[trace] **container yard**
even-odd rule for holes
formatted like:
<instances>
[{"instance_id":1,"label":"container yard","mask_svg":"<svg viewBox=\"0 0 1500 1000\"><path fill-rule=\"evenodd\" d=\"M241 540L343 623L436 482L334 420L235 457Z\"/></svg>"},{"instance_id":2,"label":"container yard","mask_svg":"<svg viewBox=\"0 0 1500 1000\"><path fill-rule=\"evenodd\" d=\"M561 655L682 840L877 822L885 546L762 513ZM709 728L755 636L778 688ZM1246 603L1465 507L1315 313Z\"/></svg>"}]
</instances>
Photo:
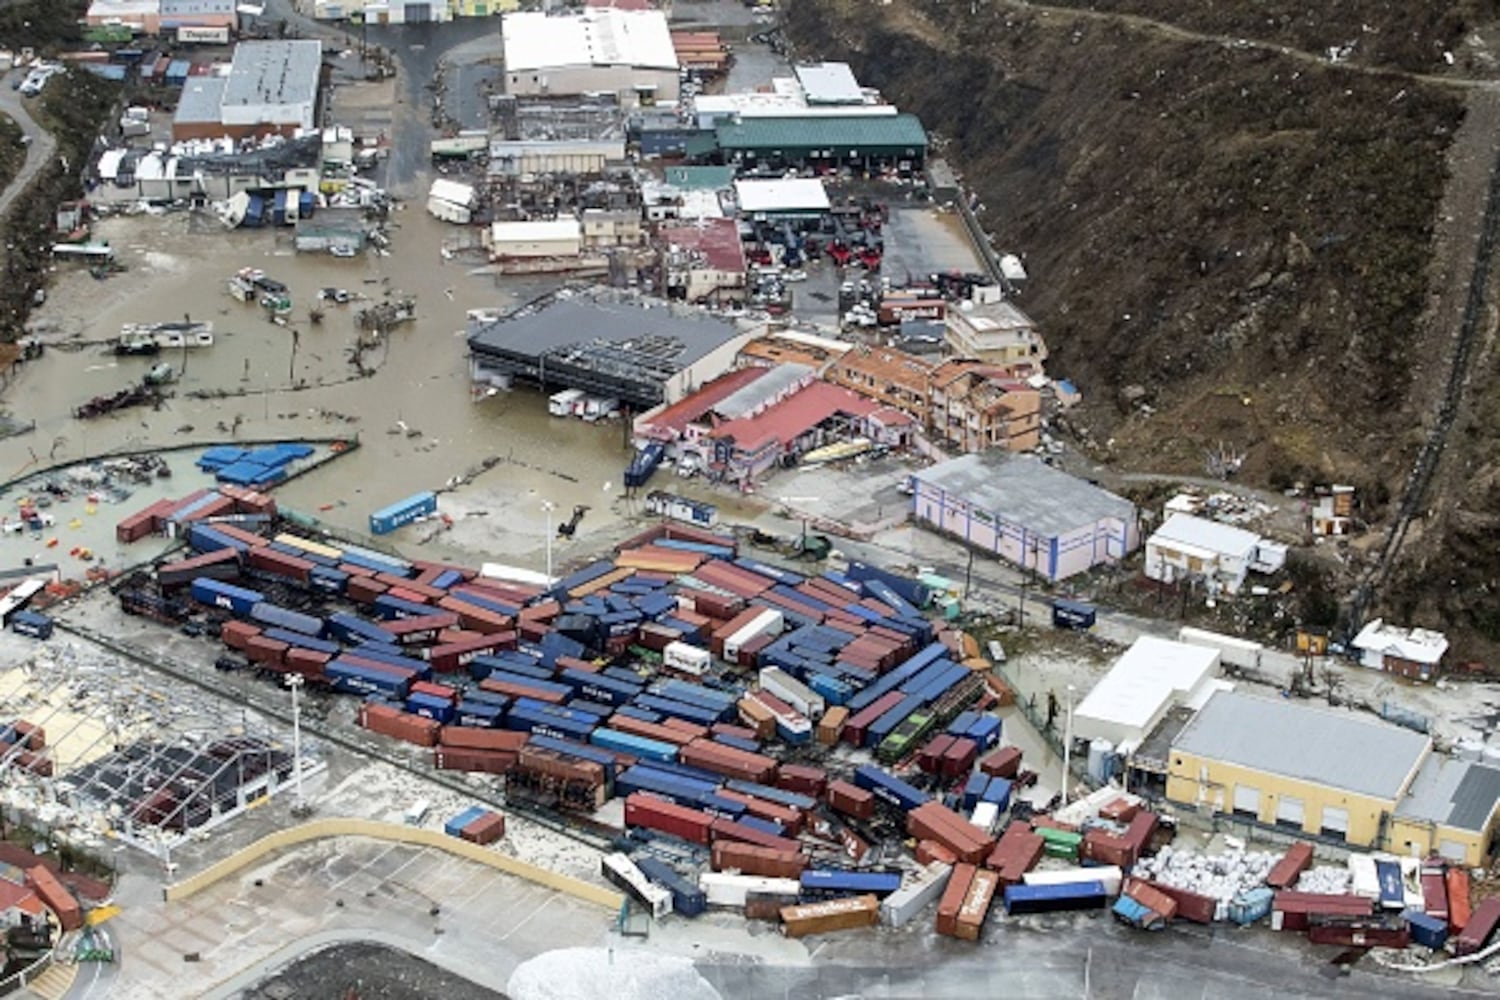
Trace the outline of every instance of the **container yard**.
<instances>
[{"instance_id":1,"label":"container yard","mask_svg":"<svg viewBox=\"0 0 1500 1000\"><path fill-rule=\"evenodd\" d=\"M917 581L861 563L807 571L745 554L733 534L662 521L554 581L518 581L500 567L416 560L312 531L261 493L223 485L190 501L209 514L182 521L166 550L80 604L49 610L57 630L49 640L14 634L32 656L88 664L87 640L172 649L184 672L217 689L221 706L285 703L287 678L298 677L305 713L303 779L321 782L330 743L360 746L402 768L401 792L366 803L468 842L530 858L618 891L630 910L667 934L682 920L716 928L773 925L782 939L952 939L956 947L984 948L1007 928L1112 915L1119 934L1169 930L1173 924L1256 926L1342 947L1407 947L1470 954L1488 947L1497 918L1482 903L1467 913L1466 871L1435 859L1394 862L1362 855L1337 865L1301 842L1276 851L1247 849L1218 837L1205 850L1151 803L1106 786L1064 806L1043 786L998 711L1005 692L962 634L928 613L932 595ZM71 807L139 848L162 855L234 820L259 794L285 795L292 772L284 724L220 731L178 723L173 740L94 740L82 751L65 715L35 711L14 720L9 763L36 781L67 779ZM149 780L171 767L170 795ZM434 810L422 781L444 789ZM337 785L348 795L357 771Z\"/></svg>"}]
</instances>

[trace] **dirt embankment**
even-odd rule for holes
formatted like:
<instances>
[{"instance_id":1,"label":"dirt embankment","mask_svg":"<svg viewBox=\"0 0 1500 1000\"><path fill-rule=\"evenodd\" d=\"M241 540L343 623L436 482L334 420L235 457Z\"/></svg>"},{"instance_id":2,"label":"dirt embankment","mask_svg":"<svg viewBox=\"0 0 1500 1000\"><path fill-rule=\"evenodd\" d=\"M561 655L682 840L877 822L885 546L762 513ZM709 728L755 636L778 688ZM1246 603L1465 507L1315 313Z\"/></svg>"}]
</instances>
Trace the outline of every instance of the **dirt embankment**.
<instances>
[{"instance_id":1,"label":"dirt embankment","mask_svg":"<svg viewBox=\"0 0 1500 1000\"><path fill-rule=\"evenodd\" d=\"M1360 489L1366 519L1378 522L1401 489L1446 379L1454 330L1434 303L1444 291L1464 299L1473 260L1464 243L1434 229L1449 176L1449 152L1470 91L1371 67L1483 76L1493 0L1399 10L1376 0L1346 5L1149 3L1106 0L1088 6L1164 20L1193 33L1322 51L1355 30L1354 70L1256 47L1208 42L1141 22L1006 3L972 4L914 0L872 6L855 0L800 0L789 7L787 28L799 58L845 58L864 81L923 118L985 205L984 221L1002 249L1024 253L1034 282L1020 303L1038 320L1052 350L1049 371L1078 379L1088 400L1080 420L1086 444L1119 468L1203 474L1205 450L1244 453L1244 477L1274 488L1299 480L1354 482ZM1444 479L1457 509L1416 542L1429 556L1396 576L1384 611L1500 638L1500 564L1482 540L1500 526L1500 463L1493 430L1500 423L1495 354L1486 350L1472 368L1470 409L1452 435L1462 439L1464 480ZM1483 161L1467 188L1483 193L1492 161ZM1477 219L1478 202L1460 211Z\"/></svg>"}]
</instances>

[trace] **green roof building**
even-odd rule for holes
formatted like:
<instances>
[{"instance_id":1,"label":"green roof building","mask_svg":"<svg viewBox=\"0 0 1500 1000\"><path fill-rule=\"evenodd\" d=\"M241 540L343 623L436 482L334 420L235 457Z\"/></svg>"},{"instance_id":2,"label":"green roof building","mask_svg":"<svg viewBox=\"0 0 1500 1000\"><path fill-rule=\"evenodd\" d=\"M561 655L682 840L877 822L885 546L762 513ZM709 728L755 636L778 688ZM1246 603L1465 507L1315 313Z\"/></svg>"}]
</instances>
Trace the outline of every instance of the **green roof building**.
<instances>
[{"instance_id":1,"label":"green roof building","mask_svg":"<svg viewBox=\"0 0 1500 1000\"><path fill-rule=\"evenodd\" d=\"M867 115L746 118L717 125L714 136L723 161L747 167L763 163L775 166L852 166L866 169L891 166L906 170L920 169L927 153L928 136L915 114Z\"/></svg>"}]
</instances>

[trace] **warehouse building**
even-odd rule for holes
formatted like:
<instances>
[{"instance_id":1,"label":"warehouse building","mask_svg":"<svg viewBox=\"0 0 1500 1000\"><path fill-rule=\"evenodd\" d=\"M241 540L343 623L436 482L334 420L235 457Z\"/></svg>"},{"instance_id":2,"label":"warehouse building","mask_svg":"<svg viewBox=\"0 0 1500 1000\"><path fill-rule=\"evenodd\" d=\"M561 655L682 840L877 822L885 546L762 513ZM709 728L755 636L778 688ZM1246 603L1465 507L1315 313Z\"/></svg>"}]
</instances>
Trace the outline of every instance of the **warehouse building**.
<instances>
[{"instance_id":1,"label":"warehouse building","mask_svg":"<svg viewBox=\"0 0 1500 1000\"><path fill-rule=\"evenodd\" d=\"M830 212L831 203L822 180L815 178L783 178L779 179L739 179L734 182L734 189L741 216L745 218L770 222L819 220Z\"/></svg>"},{"instance_id":2,"label":"warehouse building","mask_svg":"<svg viewBox=\"0 0 1500 1000\"><path fill-rule=\"evenodd\" d=\"M1451 861L1474 867L1488 866L1493 862L1500 823L1500 769L1479 762L1447 758L1434 753L1428 756L1404 800L1396 808L1389 839L1389 850L1409 856L1439 855Z\"/></svg>"},{"instance_id":3,"label":"warehouse building","mask_svg":"<svg viewBox=\"0 0 1500 1000\"><path fill-rule=\"evenodd\" d=\"M1186 706L1198 710L1222 685L1217 680L1221 655L1214 649L1148 636L1139 637L1089 692L1074 711L1073 734L1083 741L1106 741L1112 750L1127 752L1141 743L1175 706Z\"/></svg>"},{"instance_id":4,"label":"warehouse building","mask_svg":"<svg viewBox=\"0 0 1500 1000\"><path fill-rule=\"evenodd\" d=\"M617 400L636 412L680 399L731 368L740 349L759 331L741 329L734 321L697 312L681 312L671 307L649 307L627 300L603 296L550 297L500 317L471 313L468 334L472 375L477 384L510 386L515 381L537 386L548 392L571 388Z\"/></svg>"},{"instance_id":5,"label":"warehouse building","mask_svg":"<svg viewBox=\"0 0 1500 1000\"><path fill-rule=\"evenodd\" d=\"M658 232L661 287L666 298L719 305L742 304L745 298L747 263L737 224L733 219L706 219L695 225L663 226Z\"/></svg>"},{"instance_id":6,"label":"warehouse building","mask_svg":"<svg viewBox=\"0 0 1500 1000\"><path fill-rule=\"evenodd\" d=\"M1335 711L1283 699L1263 698L1231 690L1214 694L1172 745L1166 793L1169 800L1194 808L1363 847L1385 847L1392 833L1391 818L1412 789L1432 750L1430 737L1351 712ZM1421 811L1442 794L1436 791L1412 801L1408 808Z\"/></svg>"},{"instance_id":7,"label":"warehouse building","mask_svg":"<svg viewBox=\"0 0 1500 1000\"><path fill-rule=\"evenodd\" d=\"M313 40L243 42L236 46L229 73L223 77L197 77L186 87L173 118L173 140L262 137L277 134L289 137L315 128L322 72L322 42Z\"/></svg>"},{"instance_id":8,"label":"warehouse building","mask_svg":"<svg viewBox=\"0 0 1500 1000\"><path fill-rule=\"evenodd\" d=\"M590 8L575 14L553 16L538 12L507 13L502 21L506 91L511 95L615 93L625 103L648 105L676 101L679 95L679 66L664 12Z\"/></svg>"},{"instance_id":9,"label":"warehouse building","mask_svg":"<svg viewBox=\"0 0 1500 1000\"><path fill-rule=\"evenodd\" d=\"M582 231L578 218L566 216L553 220L497 221L490 224L490 256L492 260L503 260L533 258L576 258L582 253Z\"/></svg>"},{"instance_id":10,"label":"warehouse building","mask_svg":"<svg viewBox=\"0 0 1500 1000\"><path fill-rule=\"evenodd\" d=\"M1035 457L996 449L939 463L914 475L913 511L918 521L1014 563L1054 582L1120 560L1140 546L1137 509L1131 502L1045 464Z\"/></svg>"},{"instance_id":11,"label":"warehouse building","mask_svg":"<svg viewBox=\"0 0 1500 1000\"><path fill-rule=\"evenodd\" d=\"M778 117L744 118L718 124L714 132L717 155L721 161L748 169L763 167L770 169L796 168L834 169L847 166L859 170L897 169L903 172L920 171L927 153L928 137L918 118L910 114L893 115Z\"/></svg>"}]
</instances>

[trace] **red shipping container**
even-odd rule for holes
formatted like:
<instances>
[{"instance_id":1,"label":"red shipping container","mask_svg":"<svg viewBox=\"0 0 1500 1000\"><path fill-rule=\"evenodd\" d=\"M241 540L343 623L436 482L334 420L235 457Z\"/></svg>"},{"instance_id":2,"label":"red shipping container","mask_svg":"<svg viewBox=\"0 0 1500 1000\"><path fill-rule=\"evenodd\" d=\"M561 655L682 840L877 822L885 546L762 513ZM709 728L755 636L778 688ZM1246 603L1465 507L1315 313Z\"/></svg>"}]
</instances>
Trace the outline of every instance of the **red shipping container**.
<instances>
[{"instance_id":1,"label":"red shipping container","mask_svg":"<svg viewBox=\"0 0 1500 1000\"><path fill-rule=\"evenodd\" d=\"M660 653L672 642L679 641L684 637L681 630L668 626L655 623L647 623L640 626L637 631L637 641L642 647Z\"/></svg>"},{"instance_id":2,"label":"red shipping container","mask_svg":"<svg viewBox=\"0 0 1500 1000\"><path fill-rule=\"evenodd\" d=\"M1129 877L1125 882L1124 891L1134 897L1131 887L1139 881L1172 899L1177 905L1178 909L1177 915L1186 920L1202 924L1210 924L1214 922L1218 904L1213 898L1187 890L1158 883Z\"/></svg>"},{"instance_id":3,"label":"red shipping container","mask_svg":"<svg viewBox=\"0 0 1500 1000\"><path fill-rule=\"evenodd\" d=\"M12 725L15 733L15 744L31 750L40 750L46 748L46 734L43 728L25 720L19 720Z\"/></svg>"},{"instance_id":4,"label":"red shipping container","mask_svg":"<svg viewBox=\"0 0 1500 1000\"><path fill-rule=\"evenodd\" d=\"M707 739L709 731L707 727L679 718L668 716L662 719L661 725L666 728L674 730L693 739Z\"/></svg>"},{"instance_id":5,"label":"red shipping container","mask_svg":"<svg viewBox=\"0 0 1500 1000\"><path fill-rule=\"evenodd\" d=\"M1492 897L1482 901L1472 912L1464 927L1453 940L1454 953L1459 956L1471 954L1484 948L1500 922L1500 897Z\"/></svg>"},{"instance_id":6,"label":"red shipping container","mask_svg":"<svg viewBox=\"0 0 1500 1000\"><path fill-rule=\"evenodd\" d=\"M415 580L387 573L376 572L375 580L386 584L393 589L399 588L410 594L419 595L414 599L419 603L433 603L448 596L448 591L424 585Z\"/></svg>"},{"instance_id":7,"label":"red shipping container","mask_svg":"<svg viewBox=\"0 0 1500 1000\"><path fill-rule=\"evenodd\" d=\"M898 691L891 691L882 696L849 718L842 734L845 742L856 747L862 746L868 729L882 715L903 701L905 697Z\"/></svg>"},{"instance_id":8,"label":"red shipping container","mask_svg":"<svg viewBox=\"0 0 1500 1000\"><path fill-rule=\"evenodd\" d=\"M445 642L426 651L425 656L435 673L452 673L464 670L477 656L490 654L505 649L514 649L517 644L517 633L512 631L483 635L461 641Z\"/></svg>"},{"instance_id":9,"label":"red shipping container","mask_svg":"<svg viewBox=\"0 0 1500 1000\"><path fill-rule=\"evenodd\" d=\"M1277 891L1273 900L1271 926L1273 930L1292 931L1306 931L1310 926L1310 918L1315 915L1367 916L1374 912L1373 900L1348 894L1329 894L1301 893L1293 891ZM1177 893L1169 887L1157 885L1162 890L1175 897Z\"/></svg>"},{"instance_id":10,"label":"red shipping container","mask_svg":"<svg viewBox=\"0 0 1500 1000\"><path fill-rule=\"evenodd\" d=\"M449 747L479 749L517 753L527 744L528 733L476 727L442 726L439 733L439 741L445 746Z\"/></svg>"},{"instance_id":11,"label":"red shipping container","mask_svg":"<svg viewBox=\"0 0 1500 1000\"><path fill-rule=\"evenodd\" d=\"M838 812L860 819L870 819L874 815L876 803L874 794L842 780L836 780L829 783L827 790L828 806Z\"/></svg>"},{"instance_id":12,"label":"red shipping container","mask_svg":"<svg viewBox=\"0 0 1500 1000\"><path fill-rule=\"evenodd\" d=\"M758 738L762 740L769 739L775 731L775 716L758 699L747 695L739 700L737 704L738 717L755 731Z\"/></svg>"},{"instance_id":13,"label":"red shipping container","mask_svg":"<svg viewBox=\"0 0 1500 1000\"><path fill-rule=\"evenodd\" d=\"M494 634L507 632L513 630L514 622L512 618L479 606L470 604L455 596L446 596L437 602L436 607L457 615L459 622L464 628L487 634Z\"/></svg>"},{"instance_id":14,"label":"red shipping container","mask_svg":"<svg viewBox=\"0 0 1500 1000\"><path fill-rule=\"evenodd\" d=\"M683 763L730 777L760 783L769 783L774 781L777 765L776 761L763 755L750 753L704 740L697 740L681 748L680 757Z\"/></svg>"},{"instance_id":15,"label":"red shipping container","mask_svg":"<svg viewBox=\"0 0 1500 1000\"><path fill-rule=\"evenodd\" d=\"M215 531L229 538L239 541L252 548L265 546L269 544L269 539L254 532L238 527L237 525L219 522L212 525Z\"/></svg>"},{"instance_id":16,"label":"red shipping container","mask_svg":"<svg viewBox=\"0 0 1500 1000\"><path fill-rule=\"evenodd\" d=\"M258 635L247 641L244 651L250 661L272 667L277 667L281 666L287 651L290 647L288 643L271 639Z\"/></svg>"},{"instance_id":17,"label":"red shipping container","mask_svg":"<svg viewBox=\"0 0 1500 1000\"><path fill-rule=\"evenodd\" d=\"M564 695L558 692L538 689L514 682L489 677L480 681L480 689L514 698L529 698L554 704L561 704L564 700Z\"/></svg>"},{"instance_id":18,"label":"red shipping container","mask_svg":"<svg viewBox=\"0 0 1500 1000\"><path fill-rule=\"evenodd\" d=\"M1410 944L1408 925L1398 917L1333 914L1317 914L1310 918L1308 930L1309 943L1345 947L1378 947L1404 949Z\"/></svg>"},{"instance_id":19,"label":"red shipping container","mask_svg":"<svg viewBox=\"0 0 1500 1000\"><path fill-rule=\"evenodd\" d=\"M986 776L1013 779L1018 775L1022 758L1022 751L1016 747L1004 747L986 756L980 763L980 769Z\"/></svg>"},{"instance_id":20,"label":"red shipping container","mask_svg":"<svg viewBox=\"0 0 1500 1000\"><path fill-rule=\"evenodd\" d=\"M374 582L375 571L366 567L347 563L341 563L335 568L353 578L357 578L367 580L373 584Z\"/></svg>"},{"instance_id":21,"label":"red shipping container","mask_svg":"<svg viewBox=\"0 0 1500 1000\"><path fill-rule=\"evenodd\" d=\"M311 680L320 680L324 678L324 668L333 656L325 652L297 647L288 648L283 662L289 672L298 674Z\"/></svg>"},{"instance_id":22,"label":"red shipping container","mask_svg":"<svg viewBox=\"0 0 1500 1000\"><path fill-rule=\"evenodd\" d=\"M1137 812L1129 822L1122 838L1128 846L1132 855L1132 863L1147 853L1160 818L1154 813L1142 810Z\"/></svg>"},{"instance_id":23,"label":"red shipping container","mask_svg":"<svg viewBox=\"0 0 1500 1000\"><path fill-rule=\"evenodd\" d=\"M1157 914L1164 920L1169 922L1177 916L1178 906L1177 901L1144 881L1138 880L1131 880L1129 891L1124 893Z\"/></svg>"},{"instance_id":24,"label":"red shipping container","mask_svg":"<svg viewBox=\"0 0 1500 1000\"><path fill-rule=\"evenodd\" d=\"M15 764L19 769L41 777L52 777L54 773L54 763L51 756L22 749L15 757Z\"/></svg>"},{"instance_id":25,"label":"red shipping container","mask_svg":"<svg viewBox=\"0 0 1500 1000\"><path fill-rule=\"evenodd\" d=\"M935 737L926 744L919 752L917 761L919 769L925 773L932 774L939 769L942 756L952 745L957 737L945 733Z\"/></svg>"},{"instance_id":26,"label":"red shipping container","mask_svg":"<svg viewBox=\"0 0 1500 1000\"><path fill-rule=\"evenodd\" d=\"M117 541L122 544L128 544L160 531L163 515L173 507L175 502L164 498L128 516L117 523L116 530Z\"/></svg>"},{"instance_id":27,"label":"red shipping container","mask_svg":"<svg viewBox=\"0 0 1500 1000\"><path fill-rule=\"evenodd\" d=\"M503 815L495 812L487 812L460 830L460 837L465 840L482 846L491 844L501 839L505 832L505 820Z\"/></svg>"},{"instance_id":28,"label":"red shipping container","mask_svg":"<svg viewBox=\"0 0 1500 1000\"><path fill-rule=\"evenodd\" d=\"M791 764L783 764L779 769L777 779L777 787L815 798L821 798L828 782L827 774L821 768Z\"/></svg>"},{"instance_id":29,"label":"red shipping container","mask_svg":"<svg viewBox=\"0 0 1500 1000\"><path fill-rule=\"evenodd\" d=\"M688 809L638 792L627 796L625 803L625 824L629 827L639 826L670 834L693 843L704 845L709 843L712 820L708 815L697 810Z\"/></svg>"},{"instance_id":30,"label":"red shipping container","mask_svg":"<svg viewBox=\"0 0 1500 1000\"><path fill-rule=\"evenodd\" d=\"M602 668L600 664L594 662L567 656L559 656L556 661L558 670L571 669L578 670L589 673L599 673Z\"/></svg>"},{"instance_id":31,"label":"red shipping container","mask_svg":"<svg viewBox=\"0 0 1500 1000\"><path fill-rule=\"evenodd\" d=\"M1112 800L1099 809L1100 818L1119 823L1128 823L1140 809L1136 802L1123 797Z\"/></svg>"},{"instance_id":32,"label":"red shipping container","mask_svg":"<svg viewBox=\"0 0 1500 1000\"><path fill-rule=\"evenodd\" d=\"M410 689L411 693L421 693L452 702L456 702L459 692L450 686L423 681L417 681L412 684Z\"/></svg>"},{"instance_id":33,"label":"red shipping container","mask_svg":"<svg viewBox=\"0 0 1500 1000\"><path fill-rule=\"evenodd\" d=\"M609 718L609 727L623 732L680 746L693 742L694 737L675 729L661 724L648 722L616 713Z\"/></svg>"},{"instance_id":34,"label":"red shipping container","mask_svg":"<svg viewBox=\"0 0 1500 1000\"><path fill-rule=\"evenodd\" d=\"M238 650L245 650L249 641L260 634L260 628L250 623L238 620L230 620L222 624L220 637L227 647Z\"/></svg>"},{"instance_id":35,"label":"red shipping container","mask_svg":"<svg viewBox=\"0 0 1500 1000\"><path fill-rule=\"evenodd\" d=\"M907 814L907 832L919 839L932 839L948 847L960 859L969 864L977 864L983 861L995 847L995 841L984 836L980 830L965 819L936 802L927 802Z\"/></svg>"},{"instance_id":36,"label":"red shipping container","mask_svg":"<svg viewBox=\"0 0 1500 1000\"><path fill-rule=\"evenodd\" d=\"M713 843L711 856L712 868L716 871L737 870L745 874L776 878L797 879L808 865L807 855L797 851L781 851L721 838Z\"/></svg>"},{"instance_id":37,"label":"red shipping container","mask_svg":"<svg viewBox=\"0 0 1500 1000\"><path fill-rule=\"evenodd\" d=\"M758 664L760 653L776 641L777 637L766 633L753 637L739 646L736 661L737 665L746 668L753 668Z\"/></svg>"},{"instance_id":38,"label":"red shipping container","mask_svg":"<svg viewBox=\"0 0 1500 1000\"><path fill-rule=\"evenodd\" d=\"M1014 821L1009 825L986 861L986 866L996 871L1003 886L1022 883L1024 874L1036 866L1044 853L1045 842L1041 836L1033 832L1029 825L1021 821Z\"/></svg>"},{"instance_id":39,"label":"red shipping container","mask_svg":"<svg viewBox=\"0 0 1500 1000\"><path fill-rule=\"evenodd\" d=\"M948 883L938 903L936 919L936 929L938 933L948 936L957 936L957 923L959 913L968 894L978 869L973 864L959 863L954 867Z\"/></svg>"},{"instance_id":40,"label":"red shipping container","mask_svg":"<svg viewBox=\"0 0 1500 1000\"><path fill-rule=\"evenodd\" d=\"M1445 877L1447 902L1449 911L1448 920L1450 932L1455 934L1465 928L1471 917L1471 888L1470 877L1466 869L1455 866L1448 869Z\"/></svg>"},{"instance_id":41,"label":"red shipping container","mask_svg":"<svg viewBox=\"0 0 1500 1000\"><path fill-rule=\"evenodd\" d=\"M1266 884L1274 889L1289 889L1293 887L1300 875L1313 864L1313 849L1311 844L1306 842L1297 842L1290 847L1279 861L1272 868L1266 878Z\"/></svg>"},{"instance_id":42,"label":"red shipping container","mask_svg":"<svg viewBox=\"0 0 1500 1000\"><path fill-rule=\"evenodd\" d=\"M440 612L435 614L392 619L381 623L381 627L395 636L397 643L403 645L422 645L432 643L442 631L457 623L457 616L447 612Z\"/></svg>"},{"instance_id":43,"label":"red shipping container","mask_svg":"<svg viewBox=\"0 0 1500 1000\"><path fill-rule=\"evenodd\" d=\"M953 852L943 845L931 840L922 840L917 843L915 851L915 857L918 863L924 865L935 863L953 865L957 863L957 859Z\"/></svg>"},{"instance_id":44,"label":"red shipping container","mask_svg":"<svg viewBox=\"0 0 1500 1000\"><path fill-rule=\"evenodd\" d=\"M1443 865L1440 860L1434 864L1425 864L1421 870L1419 879L1424 901L1424 912L1435 919L1447 921L1449 915L1446 884Z\"/></svg>"},{"instance_id":45,"label":"red shipping container","mask_svg":"<svg viewBox=\"0 0 1500 1000\"><path fill-rule=\"evenodd\" d=\"M986 869L977 869L955 920L955 936L962 940L979 941L985 921L1000 883L995 873Z\"/></svg>"},{"instance_id":46,"label":"red shipping container","mask_svg":"<svg viewBox=\"0 0 1500 1000\"><path fill-rule=\"evenodd\" d=\"M250 548L246 561L254 568L302 583L306 583L314 564L307 560L266 547Z\"/></svg>"},{"instance_id":47,"label":"red shipping container","mask_svg":"<svg viewBox=\"0 0 1500 1000\"><path fill-rule=\"evenodd\" d=\"M434 750L434 766L440 770L446 770L493 774L506 774L517 765L518 755L512 752L455 747L438 745Z\"/></svg>"},{"instance_id":48,"label":"red shipping container","mask_svg":"<svg viewBox=\"0 0 1500 1000\"><path fill-rule=\"evenodd\" d=\"M173 518L184 523L190 523L228 515L233 513L235 508L235 501L231 498L221 495L210 500L201 507L191 512L182 518Z\"/></svg>"},{"instance_id":49,"label":"red shipping container","mask_svg":"<svg viewBox=\"0 0 1500 1000\"><path fill-rule=\"evenodd\" d=\"M433 602L423 594L405 587L392 585L385 581L379 579L382 574L376 573L375 582L380 583L387 588L385 592L391 597L412 603L421 604L429 604Z\"/></svg>"},{"instance_id":50,"label":"red shipping container","mask_svg":"<svg viewBox=\"0 0 1500 1000\"><path fill-rule=\"evenodd\" d=\"M780 824L786 833L793 837L800 834L804 818L803 814L797 809L724 788L717 791L718 795L731 801L739 802L746 807L746 812L751 816Z\"/></svg>"},{"instance_id":51,"label":"red shipping container","mask_svg":"<svg viewBox=\"0 0 1500 1000\"><path fill-rule=\"evenodd\" d=\"M721 838L743 842L777 850L791 852L799 852L801 845L796 839L766 833L738 822L717 817L711 824L711 838L716 841Z\"/></svg>"},{"instance_id":52,"label":"red shipping container","mask_svg":"<svg viewBox=\"0 0 1500 1000\"><path fill-rule=\"evenodd\" d=\"M83 926L82 911L77 899L48 868L39 864L25 870L26 881L45 905L55 913L64 932L77 930Z\"/></svg>"},{"instance_id":53,"label":"red shipping container","mask_svg":"<svg viewBox=\"0 0 1500 1000\"><path fill-rule=\"evenodd\" d=\"M360 706L358 721L360 726L374 732L423 746L435 746L441 727L437 722L383 706L365 703Z\"/></svg>"},{"instance_id":54,"label":"red shipping container","mask_svg":"<svg viewBox=\"0 0 1500 1000\"><path fill-rule=\"evenodd\" d=\"M742 726L721 722L711 725L709 732L714 735L724 735L747 740L756 740L760 738L756 730ZM561 657L559 663L561 664Z\"/></svg>"},{"instance_id":55,"label":"red shipping container","mask_svg":"<svg viewBox=\"0 0 1500 1000\"><path fill-rule=\"evenodd\" d=\"M555 600L549 600L537 604L526 606L520 612L520 617L525 619L542 622L549 622L563 612L561 603Z\"/></svg>"},{"instance_id":56,"label":"red shipping container","mask_svg":"<svg viewBox=\"0 0 1500 1000\"><path fill-rule=\"evenodd\" d=\"M1084 834L1080 849L1080 859L1106 865L1113 865L1128 870L1134 863L1137 857L1125 838L1092 828Z\"/></svg>"},{"instance_id":57,"label":"red shipping container","mask_svg":"<svg viewBox=\"0 0 1500 1000\"><path fill-rule=\"evenodd\" d=\"M387 589L385 585L371 578L351 577L346 588L346 593L350 600L355 603L365 605L372 604L377 597L385 593Z\"/></svg>"},{"instance_id":58,"label":"red shipping container","mask_svg":"<svg viewBox=\"0 0 1500 1000\"><path fill-rule=\"evenodd\" d=\"M959 777L967 773L972 769L978 750L976 742L966 737L961 737L954 740L941 756L940 769L943 776L950 779Z\"/></svg>"}]
</instances>

